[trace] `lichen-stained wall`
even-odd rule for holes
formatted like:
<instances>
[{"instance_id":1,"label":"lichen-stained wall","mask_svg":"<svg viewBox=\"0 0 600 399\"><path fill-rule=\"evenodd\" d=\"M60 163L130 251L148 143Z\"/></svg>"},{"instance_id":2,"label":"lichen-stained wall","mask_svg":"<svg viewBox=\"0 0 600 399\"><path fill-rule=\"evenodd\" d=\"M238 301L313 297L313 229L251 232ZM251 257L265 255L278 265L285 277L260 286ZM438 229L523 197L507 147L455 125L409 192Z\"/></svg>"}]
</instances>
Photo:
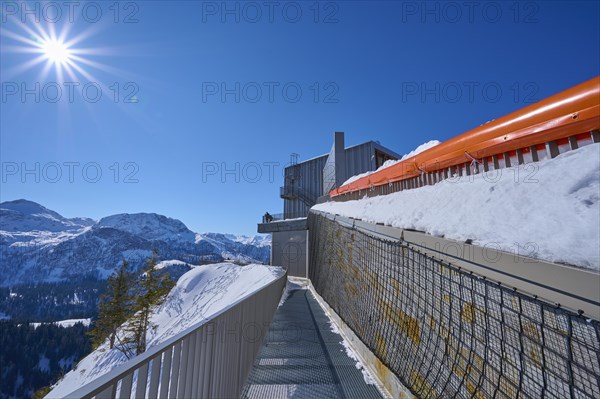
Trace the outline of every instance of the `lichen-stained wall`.
<instances>
[{"instance_id":1,"label":"lichen-stained wall","mask_svg":"<svg viewBox=\"0 0 600 399\"><path fill-rule=\"evenodd\" d=\"M403 242L385 240L342 225L325 217L311 213L308 220L310 243L309 277L317 291L365 344L419 398L600 398L600 323L457 268L421 253Z\"/></svg>"}]
</instances>

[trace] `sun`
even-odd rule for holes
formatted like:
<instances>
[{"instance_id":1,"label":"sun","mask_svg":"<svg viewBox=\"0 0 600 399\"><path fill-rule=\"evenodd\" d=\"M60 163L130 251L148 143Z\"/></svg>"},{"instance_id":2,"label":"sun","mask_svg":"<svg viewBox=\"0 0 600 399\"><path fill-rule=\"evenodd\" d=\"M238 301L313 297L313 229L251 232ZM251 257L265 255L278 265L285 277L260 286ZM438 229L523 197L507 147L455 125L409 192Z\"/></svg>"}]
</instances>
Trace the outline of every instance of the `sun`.
<instances>
[{"instance_id":1,"label":"sun","mask_svg":"<svg viewBox=\"0 0 600 399\"><path fill-rule=\"evenodd\" d=\"M10 68L2 70L2 78L7 81L18 76L35 67L39 67L37 81L44 81L53 73L58 83L87 81L104 86L95 74L100 73L120 76L129 75L128 71L124 71L113 65L108 65L99 61L99 57L106 56L115 56L123 53L112 47L80 47L83 42L97 33L98 29L89 26L78 32L72 31L74 25L66 24L62 26L35 24L31 25L18 23L19 19L12 14L15 24L10 24L21 31L14 31L0 25L0 37L2 41L0 48L0 58L4 52L11 53L31 54L33 58L23 57L21 62L16 63ZM4 40L8 40L8 45L4 45ZM102 88L109 91L108 87Z\"/></svg>"},{"instance_id":2,"label":"sun","mask_svg":"<svg viewBox=\"0 0 600 399\"><path fill-rule=\"evenodd\" d=\"M68 46L64 42L54 39L50 39L42 42L42 49L45 57L50 61L56 64L63 65L69 61L71 57L71 53Z\"/></svg>"}]
</instances>

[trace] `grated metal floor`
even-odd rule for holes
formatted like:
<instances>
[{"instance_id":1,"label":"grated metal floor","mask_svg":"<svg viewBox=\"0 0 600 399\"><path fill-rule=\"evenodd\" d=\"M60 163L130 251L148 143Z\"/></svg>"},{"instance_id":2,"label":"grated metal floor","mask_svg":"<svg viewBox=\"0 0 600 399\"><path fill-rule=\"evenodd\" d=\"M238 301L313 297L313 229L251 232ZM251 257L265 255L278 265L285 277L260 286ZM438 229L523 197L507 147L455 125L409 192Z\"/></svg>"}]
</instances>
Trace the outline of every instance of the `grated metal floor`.
<instances>
[{"instance_id":1,"label":"grated metal floor","mask_svg":"<svg viewBox=\"0 0 600 399\"><path fill-rule=\"evenodd\" d=\"M243 391L242 398L311 398L355 398L359 399L382 398L377 388L365 382L361 371L356 368L356 362L349 357L341 343L343 337L331 331L329 319L309 290L298 289L291 291L286 301L277 311Z\"/></svg>"}]
</instances>

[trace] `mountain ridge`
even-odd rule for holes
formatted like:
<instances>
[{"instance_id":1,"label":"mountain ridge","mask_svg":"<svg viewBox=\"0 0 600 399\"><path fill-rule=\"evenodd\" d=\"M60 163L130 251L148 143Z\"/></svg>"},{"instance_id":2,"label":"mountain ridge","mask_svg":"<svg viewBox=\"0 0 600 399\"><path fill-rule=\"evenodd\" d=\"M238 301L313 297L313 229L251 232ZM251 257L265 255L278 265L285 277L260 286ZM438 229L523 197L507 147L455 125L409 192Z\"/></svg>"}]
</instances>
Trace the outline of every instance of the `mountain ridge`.
<instances>
[{"instance_id":1,"label":"mountain ridge","mask_svg":"<svg viewBox=\"0 0 600 399\"><path fill-rule=\"evenodd\" d=\"M66 218L58 213L32 201L23 200L0 202L0 273L3 277L0 286L63 281L75 277L94 277L105 280L125 258L135 270L139 269L154 248L158 250L161 260L176 260L191 264L198 264L228 260L243 263L268 263L270 254L270 243L267 237L259 236L249 237L218 233L194 233L180 220L153 213L124 213L106 216L97 221L87 218Z\"/></svg>"}]
</instances>

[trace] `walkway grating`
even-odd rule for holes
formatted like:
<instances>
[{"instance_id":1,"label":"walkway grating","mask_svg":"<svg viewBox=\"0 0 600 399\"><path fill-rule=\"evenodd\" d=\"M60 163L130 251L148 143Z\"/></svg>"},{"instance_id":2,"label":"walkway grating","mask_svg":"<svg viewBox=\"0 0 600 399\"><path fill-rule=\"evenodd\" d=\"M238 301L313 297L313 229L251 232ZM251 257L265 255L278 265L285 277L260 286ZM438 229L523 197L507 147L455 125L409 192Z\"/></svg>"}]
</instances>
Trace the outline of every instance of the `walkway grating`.
<instances>
[{"instance_id":1,"label":"walkway grating","mask_svg":"<svg viewBox=\"0 0 600 399\"><path fill-rule=\"evenodd\" d=\"M340 335L331 331L329 319L310 291L296 288L290 292L287 299L276 312L265 340L249 376L247 383L241 397L250 399L259 398L350 398L365 399L382 397L375 385L370 385L365 382L362 372L355 367L356 362L347 355Z\"/></svg>"}]
</instances>

